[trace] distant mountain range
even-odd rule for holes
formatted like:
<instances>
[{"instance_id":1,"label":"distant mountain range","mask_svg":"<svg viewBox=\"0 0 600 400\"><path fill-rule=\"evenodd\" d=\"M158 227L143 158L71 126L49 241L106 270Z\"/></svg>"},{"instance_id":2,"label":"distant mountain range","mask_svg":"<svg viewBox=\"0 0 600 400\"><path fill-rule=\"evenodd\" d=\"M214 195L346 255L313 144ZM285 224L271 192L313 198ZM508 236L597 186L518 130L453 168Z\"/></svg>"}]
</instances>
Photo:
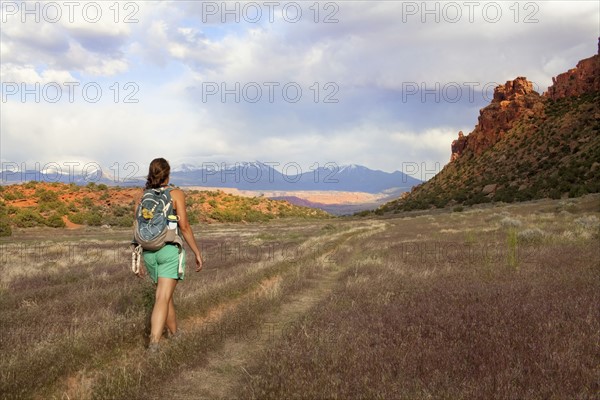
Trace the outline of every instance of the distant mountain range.
<instances>
[{"instance_id":1,"label":"distant mountain range","mask_svg":"<svg viewBox=\"0 0 600 400\"><path fill-rule=\"evenodd\" d=\"M389 191L400 192L409 191L412 187L423 182L399 171L389 173L357 165L338 166L333 163L308 171L302 171L299 165L295 163L278 165L256 161L231 164L203 163L200 167L185 163L173 168L171 172L171 183L182 187L191 186L200 187L231 188L253 191L333 191L379 193ZM18 171L15 165L11 165L0 172L1 184L9 184L30 181L73 183L84 186L90 182L112 186L142 186L145 182L145 177L134 177L118 180L107 174L96 170L88 172L87 177L80 173L60 174L55 170L35 171Z\"/></svg>"},{"instance_id":2,"label":"distant mountain range","mask_svg":"<svg viewBox=\"0 0 600 400\"><path fill-rule=\"evenodd\" d=\"M356 165L338 166L333 164L302 172L297 164L282 164L281 172L270 165L257 161L233 164L222 169L216 165L205 164L198 169L186 163L171 172L171 181L178 186L197 186L237 188L241 190L290 191L336 191L378 193L393 189L403 189L407 192L412 187L422 182L399 171L391 173L371 169Z\"/></svg>"}]
</instances>

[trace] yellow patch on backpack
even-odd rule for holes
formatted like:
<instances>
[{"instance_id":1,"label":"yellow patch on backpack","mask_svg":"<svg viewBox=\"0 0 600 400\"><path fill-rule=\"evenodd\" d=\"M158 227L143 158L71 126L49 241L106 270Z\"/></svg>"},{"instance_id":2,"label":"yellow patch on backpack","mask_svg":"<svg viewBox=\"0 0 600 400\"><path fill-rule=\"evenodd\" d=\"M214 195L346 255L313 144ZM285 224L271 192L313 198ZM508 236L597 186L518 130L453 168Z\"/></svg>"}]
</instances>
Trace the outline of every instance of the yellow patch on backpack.
<instances>
[{"instance_id":1,"label":"yellow patch on backpack","mask_svg":"<svg viewBox=\"0 0 600 400\"><path fill-rule=\"evenodd\" d=\"M153 211L146 208L142 208L142 217L147 220L150 219L152 219L154 214Z\"/></svg>"}]
</instances>

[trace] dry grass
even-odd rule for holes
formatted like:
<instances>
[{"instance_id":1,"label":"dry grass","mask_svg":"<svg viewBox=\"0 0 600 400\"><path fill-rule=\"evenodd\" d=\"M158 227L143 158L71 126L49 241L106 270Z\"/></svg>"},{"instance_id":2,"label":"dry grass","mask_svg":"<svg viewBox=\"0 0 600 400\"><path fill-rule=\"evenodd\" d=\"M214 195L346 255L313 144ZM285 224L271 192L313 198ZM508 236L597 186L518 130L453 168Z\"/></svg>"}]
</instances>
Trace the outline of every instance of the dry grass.
<instances>
[{"instance_id":1,"label":"dry grass","mask_svg":"<svg viewBox=\"0 0 600 400\"><path fill-rule=\"evenodd\" d=\"M600 315L599 198L589 197L566 203L546 202L424 215L362 220L352 218L313 222L289 221L265 224L206 226L198 235L207 260L202 274L189 272L175 294L180 323L189 333L178 343L165 342L164 351L156 357L147 356L148 318L153 303L153 287L149 280L137 280L129 272L126 231L110 231L109 240L101 240L105 230L88 230L82 239L67 232L50 240L49 231L40 230L0 243L0 318L3 332L0 342L0 398L30 398L154 398L185 369L202 369L230 338L250 342L267 322L286 328L269 338L269 345L241 369L223 371L225 397L286 398L594 398L600 390ZM264 318L324 279L332 279L331 271L337 271L328 295L296 321L272 321ZM518 220L520 224L502 223L507 219Z\"/></svg>"},{"instance_id":2,"label":"dry grass","mask_svg":"<svg viewBox=\"0 0 600 400\"><path fill-rule=\"evenodd\" d=\"M442 215L435 218L445 234L443 241L432 241L426 234L415 240L425 228L421 218L405 218L395 221L390 229L361 244L362 251L353 260L337 290L312 310L300 326L262 355L248 371L251 375L242 390L256 398L415 398L482 399L503 398L596 398L600 390L600 315L600 260L596 215L586 214L558 221L559 216L546 214L515 216L509 212L496 218L498 229L486 230L492 212L477 212L465 217L475 237L465 237L454 216ZM564 232L572 232L575 239L563 241Z\"/></svg>"}]
</instances>

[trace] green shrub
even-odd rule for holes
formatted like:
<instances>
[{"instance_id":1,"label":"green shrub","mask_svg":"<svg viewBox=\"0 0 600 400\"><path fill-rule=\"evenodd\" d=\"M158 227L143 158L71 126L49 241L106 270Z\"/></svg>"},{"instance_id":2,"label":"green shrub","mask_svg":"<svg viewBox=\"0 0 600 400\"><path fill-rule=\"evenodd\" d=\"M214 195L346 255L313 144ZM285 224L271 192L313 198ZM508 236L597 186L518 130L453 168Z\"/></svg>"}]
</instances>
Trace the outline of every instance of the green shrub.
<instances>
[{"instance_id":1,"label":"green shrub","mask_svg":"<svg viewBox=\"0 0 600 400\"><path fill-rule=\"evenodd\" d=\"M523 230L517 233L517 237L518 241L525 243L534 244L541 243L546 236L545 232L538 228L531 228Z\"/></svg>"},{"instance_id":2,"label":"green shrub","mask_svg":"<svg viewBox=\"0 0 600 400\"><path fill-rule=\"evenodd\" d=\"M14 222L16 226L24 228L33 227L41 225L45 225L45 220L41 214L37 211L29 208L19 209L15 215Z\"/></svg>"},{"instance_id":3,"label":"green shrub","mask_svg":"<svg viewBox=\"0 0 600 400\"><path fill-rule=\"evenodd\" d=\"M105 220L104 222L112 226L127 227L132 227L133 225L133 216L131 215L124 215L126 216L115 217Z\"/></svg>"},{"instance_id":4,"label":"green shrub","mask_svg":"<svg viewBox=\"0 0 600 400\"><path fill-rule=\"evenodd\" d=\"M98 226L102 225L103 221L102 215L97 211L93 211L81 212L81 211L72 214L68 217L70 221L76 224L86 224L92 226ZM112 223L112 221L116 221L113 223L117 225L119 224L118 219L114 219L114 220L106 222ZM121 226L130 226L128 225L119 225ZM120 218L125 218L124 216Z\"/></svg>"},{"instance_id":5,"label":"green shrub","mask_svg":"<svg viewBox=\"0 0 600 400\"><path fill-rule=\"evenodd\" d=\"M5 217L0 217L0 237L8 237L12 235L12 230L10 225L8 221Z\"/></svg>"},{"instance_id":6,"label":"green shrub","mask_svg":"<svg viewBox=\"0 0 600 400\"><path fill-rule=\"evenodd\" d=\"M49 217L48 217L45 222L47 226L55 228L62 228L66 225L61 216L57 212Z\"/></svg>"},{"instance_id":7,"label":"green shrub","mask_svg":"<svg viewBox=\"0 0 600 400\"><path fill-rule=\"evenodd\" d=\"M570 188L569 193L569 197L571 198L580 197L586 194L587 194L587 192L585 186L581 185L575 185Z\"/></svg>"},{"instance_id":8,"label":"green shrub","mask_svg":"<svg viewBox=\"0 0 600 400\"><path fill-rule=\"evenodd\" d=\"M4 195L4 199L9 201L23 199L25 198L25 196L23 192L19 190L15 190L11 193L7 193Z\"/></svg>"},{"instance_id":9,"label":"green shrub","mask_svg":"<svg viewBox=\"0 0 600 400\"><path fill-rule=\"evenodd\" d=\"M38 198L40 203L45 203L54 202L58 200L58 195L56 192L43 189L37 189L35 193Z\"/></svg>"},{"instance_id":10,"label":"green shrub","mask_svg":"<svg viewBox=\"0 0 600 400\"><path fill-rule=\"evenodd\" d=\"M241 222L243 218L242 219L242 215L231 210L214 210L210 215L211 218L221 222Z\"/></svg>"},{"instance_id":11,"label":"green shrub","mask_svg":"<svg viewBox=\"0 0 600 400\"><path fill-rule=\"evenodd\" d=\"M23 187L27 189L33 189L37 186L38 182L34 180L33 181L25 182L27 183L23 184Z\"/></svg>"},{"instance_id":12,"label":"green shrub","mask_svg":"<svg viewBox=\"0 0 600 400\"><path fill-rule=\"evenodd\" d=\"M86 208L92 208L94 205L93 200L92 202L91 198L86 197L81 200L81 204Z\"/></svg>"},{"instance_id":13,"label":"green shrub","mask_svg":"<svg viewBox=\"0 0 600 400\"><path fill-rule=\"evenodd\" d=\"M200 223L199 222L198 212L195 210L190 210L187 214L188 218L188 222L193 225L196 224Z\"/></svg>"},{"instance_id":14,"label":"green shrub","mask_svg":"<svg viewBox=\"0 0 600 400\"><path fill-rule=\"evenodd\" d=\"M127 206L117 206L113 208L112 209L113 215L120 217L128 215L132 215L134 211L133 207Z\"/></svg>"},{"instance_id":15,"label":"green shrub","mask_svg":"<svg viewBox=\"0 0 600 400\"><path fill-rule=\"evenodd\" d=\"M44 213L49 211L53 211L61 215L66 215L68 212L67 206L63 203L57 200L56 201L48 202L41 202L38 208L40 212Z\"/></svg>"},{"instance_id":16,"label":"green shrub","mask_svg":"<svg viewBox=\"0 0 600 400\"><path fill-rule=\"evenodd\" d=\"M102 215L96 212L91 212L87 213L86 218L85 220L88 225L93 226L98 226L102 225Z\"/></svg>"},{"instance_id":17,"label":"green shrub","mask_svg":"<svg viewBox=\"0 0 600 400\"><path fill-rule=\"evenodd\" d=\"M70 221L76 224L84 224L85 222L85 213L83 212L76 212L72 214L68 216L68 217Z\"/></svg>"}]
</instances>

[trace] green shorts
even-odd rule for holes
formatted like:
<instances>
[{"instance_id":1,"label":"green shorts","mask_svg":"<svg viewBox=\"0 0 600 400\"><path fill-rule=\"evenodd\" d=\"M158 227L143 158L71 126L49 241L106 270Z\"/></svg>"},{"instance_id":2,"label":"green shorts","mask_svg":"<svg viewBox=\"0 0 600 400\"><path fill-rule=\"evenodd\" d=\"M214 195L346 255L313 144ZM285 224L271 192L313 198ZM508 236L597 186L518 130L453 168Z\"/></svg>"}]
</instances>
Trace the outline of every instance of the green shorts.
<instances>
[{"instance_id":1,"label":"green shorts","mask_svg":"<svg viewBox=\"0 0 600 400\"><path fill-rule=\"evenodd\" d=\"M182 274L178 274L179 266L179 260L180 256L178 246L167 244L164 247L157 251L143 251L144 262L149 275L154 282L157 283L159 277L170 278L183 281L185 269L185 250L182 248Z\"/></svg>"}]
</instances>

